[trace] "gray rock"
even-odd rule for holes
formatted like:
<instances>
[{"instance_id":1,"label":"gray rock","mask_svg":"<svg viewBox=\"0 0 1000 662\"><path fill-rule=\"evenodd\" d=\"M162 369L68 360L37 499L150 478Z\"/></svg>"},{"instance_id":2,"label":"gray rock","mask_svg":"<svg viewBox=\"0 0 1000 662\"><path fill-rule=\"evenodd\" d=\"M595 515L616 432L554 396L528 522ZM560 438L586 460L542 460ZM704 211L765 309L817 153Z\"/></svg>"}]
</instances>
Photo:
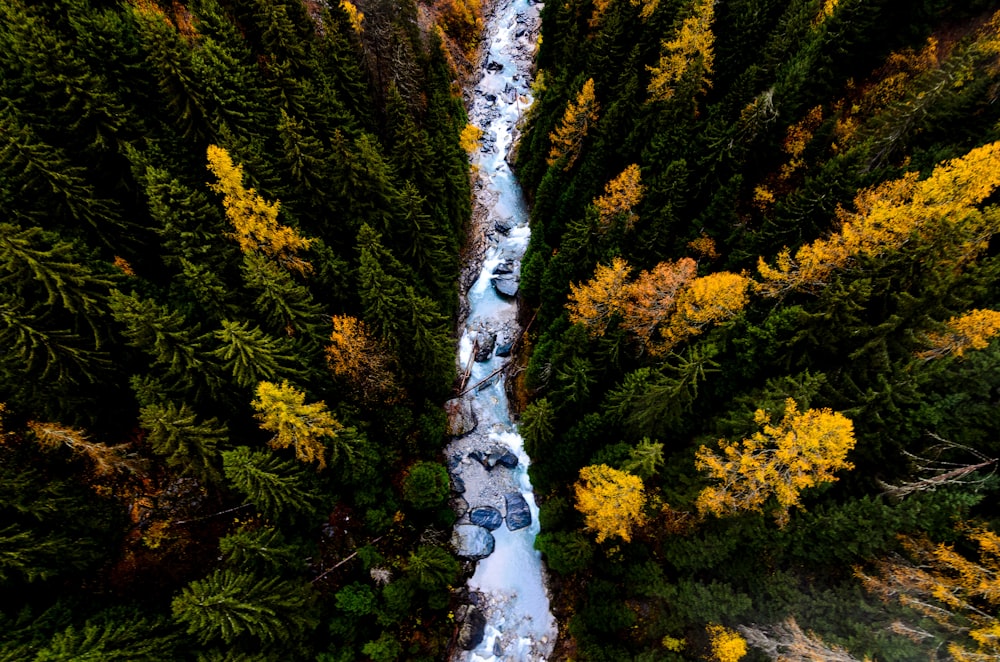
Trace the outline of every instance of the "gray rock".
<instances>
[{"instance_id":1,"label":"gray rock","mask_svg":"<svg viewBox=\"0 0 1000 662\"><path fill-rule=\"evenodd\" d=\"M477 336L477 350L474 358L476 362L484 362L489 361L492 356L496 341L496 333L480 332Z\"/></svg>"},{"instance_id":2,"label":"gray rock","mask_svg":"<svg viewBox=\"0 0 1000 662\"><path fill-rule=\"evenodd\" d=\"M511 452L507 451L501 455L497 462L501 465L509 469L513 469L518 465L519 461L517 456Z\"/></svg>"},{"instance_id":3,"label":"gray rock","mask_svg":"<svg viewBox=\"0 0 1000 662\"><path fill-rule=\"evenodd\" d=\"M479 610L474 607L470 607L466 614L465 618L460 627L457 639L457 643L460 648L464 650L473 650L482 642L484 635L486 622L486 618Z\"/></svg>"},{"instance_id":4,"label":"gray rock","mask_svg":"<svg viewBox=\"0 0 1000 662\"><path fill-rule=\"evenodd\" d=\"M499 357L505 357L510 356L513 346L513 342L497 346L495 350L495 355Z\"/></svg>"},{"instance_id":5,"label":"gray rock","mask_svg":"<svg viewBox=\"0 0 1000 662\"><path fill-rule=\"evenodd\" d=\"M458 556L471 560L477 560L488 557L494 551L495 540L492 534L483 527L471 524L461 524L454 527L451 543Z\"/></svg>"},{"instance_id":6,"label":"gray rock","mask_svg":"<svg viewBox=\"0 0 1000 662\"><path fill-rule=\"evenodd\" d=\"M506 260L496 266L492 272L493 275L503 275L510 274L514 273L515 269L514 264L512 260Z\"/></svg>"},{"instance_id":7,"label":"gray rock","mask_svg":"<svg viewBox=\"0 0 1000 662\"><path fill-rule=\"evenodd\" d=\"M504 275L491 280L496 291L501 295L510 298L514 298L517 294L520 280L512 275Z\"/></svg>"},{"instance_id":8,"label":"gray rock","mask_svg":"<svg viewBox=\"0 0 1000 662\"><path fill-rule=\"evenodd\" d=\"M456 398L445 402L445 410L448 417L448 426L447 431L450 436L462 436L471 432L475 429L478 424L478 420L473 410L471 400L459 398Z\"/></svg>"},{"instance_id":9,"label":"gray rock","mask_svg":"<svg viewBox=\"0 0 1000 662\"><path fill-rule=\"evenodd\" d=\"M499 638L494 640L493 651L493 656L500 660L502 654L502 649Z\"/></svg>"},{"instance_id":10,"label":"gray rock","mask_svg":"<svg viewBox=\"0 0 1000 662\"><path fill-rule=\"evenodd\" d=\"M508 528L512 531L524 528L530 525L532 520L530 510L527 503L521 494L514 492L505 495L506 509L506 523Z\"/></svg>"},{"instance_id":11,"label":"gray rock","mask_svg":"<svg viewBox=\"0 0 1000 662\"><path fill-rule=\"evenodd\" d=\"M486 70L490 72L499 72L504 69L504 65L498 62L494 61L489 61L486 66Z\"/></svg>"},{"instance_id":12,"label":"gray rock","mask_svg":"<svg viewBox=\"0 0 1000 662\"><path fill-rule=\"evenodd\" d=\"M513 228L515 224L515 219L512 217L503 219L499 219L494 222L494 227L496 231L506 236Z\"/></svg>"},{"instance_id":13,"label":"gray rock","mask_svg":"<svg viewBox=\"0 0 1000 662\"><path fill-rule=\"evenodd\" d=\"M469 504L463 497L457 496L449 500L449 505L455 513L459 519L469 511Z\"/></svg>"},{"instance_id":14,"label":"gray rock","mask_svg":"<svg viewBox=\"0 0 1000 662\"><path fill-rule=\"evenodd\" d=\"M463 479L460 476L454 475L452 477L452 491L458 494L462 494L466 491L466 487Z\"/></svg>"},{"instance_id":15,"label":"gray rock","mask_svg":"<svg viewBox=\"0 0 1000 662\"><path fill-rule=\"evenodd\" d=\"M474 524L482 527L490 531L493 531L500 527L503 522L503 517L497 509L490 506L482 506L472 509L469 513L469 520Z\"/></svg>"},{"instance_id":16,"label":"gray rock","mask_svg":"<svg viewBox=\"0 0 1000 662\"><path fill-rule=\"evenodd\" d=\"M470 605L477 607L483 606L486 602L486 598L481 592L477 591L469 591L467 598Z\"/></svg>"}]
</instances>

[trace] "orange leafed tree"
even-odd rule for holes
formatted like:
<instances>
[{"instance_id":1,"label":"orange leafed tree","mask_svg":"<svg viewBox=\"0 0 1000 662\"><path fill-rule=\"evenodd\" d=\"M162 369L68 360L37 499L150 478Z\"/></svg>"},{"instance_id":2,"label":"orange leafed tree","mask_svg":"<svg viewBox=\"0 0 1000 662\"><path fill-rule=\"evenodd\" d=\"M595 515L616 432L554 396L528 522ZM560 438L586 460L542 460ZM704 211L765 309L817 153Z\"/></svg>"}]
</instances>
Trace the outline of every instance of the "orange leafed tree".
<instances>
[{"instance_id":1,"label":"orange leafed tree","mask_svg":"<svg viewBox=\"0 0 1000 662\"><path fill-rule=\"evenodd\" d=\"M679 292L696 276L697 263L689 258L683 258L675 262L666 261L658 264L650 271L643 271L627 288L627 300L624 312L624 324L627 330L647 348L652 348L660 330L666 328L676 310L676 303Z\"/></svg>"},{"instance_id":2,"label":"orange leafed tree","mask_svg":"<svg viewBox=\"0 0 1000 662\"><path fill-rule=\"evenodd\" d=\"M277 220L279 202L270 203L256 193L254 189L243 188L243 169L241 165L234 164L228 152L220 147L211 144L207 149L208 168L216 178L216 182L208 184L212 190L223 195L223 203L228 219L234 228L234 235L244 253L260 252L275 260L286 268L304 275L312 269L311 265L296 254L310 246L311 240L301 236L292 228L279 224Z\"/></svg>"},{"instance_id":3,"label":"orange leafed tree","mask_svg":"<svg viewBox=\"0 0 1000 662\"><path fill-rule=\"evenodd\" d=\"M323 401L306 404L304 394L284 380L280 385L262 380L256 390L256 399L251 402L262 429L275 433L268 444L274 449L294 448L297 459L307 463L316 462L320 470L326 466L324 438L335 439L344 428L333 416Z\"/></svg>"},{"instance_id":4,"label":"orange leafed tree","mask_svg":"<svg viewBox=\"0 0 1000 662\"><path fill-rule=\"evenodd\" d=\"M819 239L798 249L793 258L787 248L778 255L774 268L760 258L758 268L763 280L758 290L766 296L777 296L793 290L815 291L825 286L834 271L848 268L859 257L877 257L898 249L914 236L930 240L937 222L960 226L970 238L958 247L961 259L970 259L982 251L1000 224L1000 214L983 212L977 208L1000 184L1000 141L971 150L966 156L939 164L927 179L918 181L918 173L910 173L901 178L861 192L855 199L856 213L838 209L840 231L825 239Z\"/></svg>"},{"instance_id":5,"label":"orange leafed tree","mask_svg":"<svg viewBox=\"0 0 1000 662\"><path fill-rule=\"evenodd\" d=\"M597 121L599 109L594 90L594 82L592 78L586 81L574 101L569 103L559 124L549 137L552 144L547 161L548 165L552 165L561 159L565 157L564 170L569 170L575 162L582 148L583 141L593 124Z\"/></svg>"},{"instance_id":6,"label":"orange leafed tree","mask_svg":"<svg viewBox=\"0 0 1000 662\"><path fill-rule=\"evenodd\" d=\"M690 70L698 79L700 84L706 87L712 86L709 78L713 69L714 55L713 51L714 37L711 28L714 17L714 0L696 0L693 15L684 20L674 39L662 43L663 52L656 67L646 67L653 74L647 89L651 101L661 101L669 99L673 96L680 81Z\"/></svg>"},{"instance_id":7,"label":"orange leafed tree","mask_svg":"<svg viewBox=\"0 0 1000 662\"><path fill-rule=\"evenodd\" d=\"M628 275L631 269L625 260L615 257L610 266L598 265L593 278L585 284L578 285L572 284L567 306L571 323L582 323L588 330L592 336L602 336L612 318L623 311L625 307L624 291Z\"/></svg>"},{"instance_id":8,"label":"orange leafed tree","mask_svg":"<svg viewBox=\"0 0 1000 662\"><path fill-rule=\"evenodd\" d=\"M79 429L54 423L33 421L29 421L27 425L34 435L40 446L46 449L54 449L66 446L75 454L85 458L97 476L108 476L117 472L142 473L143 463L131 453L128 444L119 444L111 446L91 440L85 432Z\"/></svg>"},{"instance_id":9,"label":"orange leafed tree","mask_svg":"<svg viewBox=\"0 0 1000 662\"><path fill-rule=\"evenodd\" d=\"M756 410L755 421L762 429L740 443L733 443L723 439L719 441L721 453L702 445L696 455L696 468L707 472L716 484L706 488L699 494L696 503L699 512L725 516L744 510L761 512L766 501L774 495L778 504L774 512L780 525L788 521L790 508L798 504L801 490L838 479L833 472L853 467L845 458L855 444L853 423L842 414L826 409L811 409L799 413L797 403L790 398L786 400L784 416L778 423L772 424L768 412Z\"/></svg>"},{"instance_id":10,"label":"orange leafed tree","mask_svg":"<svg viewBox=\"0 0 1000 662\"><path fill-rule=\"evenodd\" d=\"M400 393L393 372L394 359L388 346L369 332L363 321L350 316L340 315L332 318L333 327L330 339L331 343L326 349L326 355L329 367L335 376L345 379L361 395L361 399L367 402L391 403L399 401Z\"/></svg>"},{"instance_id":11,"label":"orange leafed tree","mask_svg":"<svg viewBox=\"0 0 1000 662\"><path fill-rule=\"evenodd\" d=\"M630 231L635 222L636 216L632 210L641 200L644 193L644 187L641 181L641 172L638 164L631 164L622 173L606 185L604 194L593 201L599 215L599 228L605 232L609 229L616 218L620 218L624 221L625 231Z\"/></svg>"},{"instance_id":12,"label":"orange leafed tree","mask_svg":"<svg viewBox=\"0 0 1000 662\"><path fill-rule=\"evenodd\" d=\"M628 542L635 527L640 526L645 520L642 510L645 503L644 487L642 481L638 476L601 464L584 467L580 471L580 480L575 484L576 509L585 515L585 527L596 533L596 540L599 544L611 536L617 536Z\"/></svg>"},{"instance_id":13,"label":"orange leafed tree","mask_svg":"<svg viewBox=\"0 0 1000 662\"><path fill-rule=\"evenodd\" d=\"M957 662L975 662L1000 659L1000 620L997 615L1000 604L1000 536L987 528L968 530L966 536L978 546L978 559L973 560L959 553L951 546L933 543L925 538L903 538L902 543L911 560L898 556L883 559L875 563L875 574L869 575L860 568L854 569L866 588L886 600L894 599L941 624L953 634L946 646L951 658Z\"/></svg>"},{"instance_id":14,"label":"orange leafed tree","mask_svg":"<svg viewBox=\"0 0 1000 662\"><path fill-rule=\"evenodd\" d=\"M958 317L952 317L946 324L946 330L941 333L930 333L926 336L930 348L917 354L919 357L927 359L937 358L952 354L962 358L966 350L980 350L987 347L990 340L1000 332L1000 312L991 310L977 309Z\"/></svg>"}]
</instances>

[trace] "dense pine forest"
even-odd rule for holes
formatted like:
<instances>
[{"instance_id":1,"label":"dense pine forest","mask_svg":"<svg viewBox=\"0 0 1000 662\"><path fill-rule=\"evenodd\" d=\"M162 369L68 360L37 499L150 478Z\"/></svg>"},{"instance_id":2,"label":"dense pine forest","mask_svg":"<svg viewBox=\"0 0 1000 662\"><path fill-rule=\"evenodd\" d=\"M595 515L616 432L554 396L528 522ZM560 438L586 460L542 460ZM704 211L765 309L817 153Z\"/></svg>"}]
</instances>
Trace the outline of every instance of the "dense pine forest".
<instances>
[{"instance_id":1,"label":"dense pine forest","mask_svg":"<svg viewBox=\"0 0 1000 662\"><path fill-rule=\"evenodd\" d=\"M3 1L0 5L0 412L0 660L441 660L453 628L447 607L460 568L449 547L448 475L439 457L447 423L440 404L452 388L459 254L470 211L467 155L458 142L466 121L453 62L473 46L475 14L442 14L443 30L422 18L429 10L404 0L332 4L294 0Z\"/></svg>"},{"instance_id":2,"label":"dense pine forest","mask_svg":"<svg viewBox=\"0 0 1000 662\"><path fill-rule=\"evenodd\" d=\"M532 240L522 269L522 292L533 318L517 391L524 406L520 424L542 513L539 546L548 562L561 637L555 658L583 660L996 660L1000 654L1000 544L995 469L1000 452L998 268L996 235L1000 227L1000 13L995 2L808 0L553 0L545 5L535 81L536 98L516 160L532 205Z\"/></svg>"}]
</instances>

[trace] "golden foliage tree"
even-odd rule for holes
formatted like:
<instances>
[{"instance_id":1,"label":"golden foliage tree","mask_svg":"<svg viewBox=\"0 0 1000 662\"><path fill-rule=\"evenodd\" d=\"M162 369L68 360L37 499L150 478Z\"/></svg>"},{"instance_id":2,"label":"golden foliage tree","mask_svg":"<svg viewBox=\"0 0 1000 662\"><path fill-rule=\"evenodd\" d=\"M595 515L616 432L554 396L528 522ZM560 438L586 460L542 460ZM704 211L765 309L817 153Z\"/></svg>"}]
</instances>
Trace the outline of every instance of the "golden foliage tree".
<instances>
[{"instance_id":1,"label":"golden foliage tree","mask_svg":"<svg viewBox=\"0 0 1000 662\"><path fill-rule=\"evenodd\" d=\"M644 487L641 478L602 464L584 467L580 471L580 479L575 485L576 509L584 514L586 527L597 534L595 540L599 543L613 536L617 536L628 542L635 527L642 525L645 519L642 510L645 503Z\"/></svg>"},{"instance_id":2,"label":"golden foliage tree","mask_svg":"<svg viewBox=\"0 0 1000 662\"><path fill-rule=\"evenodd\" d=\"M886 600L894 599L939 623L955 635L947 644L947 651L956 662L975 662L1000 659L1000 619L997 612L1000 607L1000 536L986 528L967 530L966 537L978 546L978 560L972 560L959 553L951 546L932 543L925 538L902 538L903 546L910 560L898 555L875 563L875 574L869 575L860 568L854 569L866 588Z\"/></svg>"},{"instance_id":3,"label":"golden foliage tree","mask_svg":"<svg viewBox=\"0 0 1000 662\"><path fill-rule=\"evenodd\" d=\"M641 200L645 190L641 180L641 172L638 164L631 164L619 175L605 186L605 194L593 200L593 204L597 208L599 216L599 227L603 233L609 229L616 218L622 218L626 232L631 230L637 217L632 210Z\"/></svg>"},{"instance_id":4,"label":"golden foliage tree","mask_svg":"<svg viewBox=\"0 0 1000 662\"><path fill-rule=\"evenodd\" d=\"M356 5L349 0L341 0L340 5L347 15L351 25L355 32L360 35L363 31L364 13L359 10Z\"/></svg>"},{"instance_id":5,"label":"golden foliage tree","mask_svg":"<svg viewBox=\"0 0 1000 662\"><path fill-rule=\"evenodd\" d=\"M481 148L481 139L483 135L483 130L475 125L470 123L465 126L460 135L459 140L460 145L467 154L471 155Z\"/></svg>"},{"instance_id":6,"label":"golden foliage tree","mask_svg":"<svg viewBox=\"0 0 1000 662\"><path fill-rule=\"evenodd\" d=\"M393 373L394 358L386 343L374 337L368 330L364 322L354 317L342 315L332 317L333 326L326 354L329 367L335 376L342 378L357 391L364 402L392 403L397 402L401 394Z\"/></svg>"},{"instance_id":7,"label":"golden foliage tree","mask_svg":"<svg viewBox=\"0 0 1000 662\"><path fill-rule=\"evenodd\" d=\"M714 0L696 0L692 16L684 20L673 40L661 42L663 51L656 66L647 67L652 76L647 89L651 101L663 101L671 98L676 91L678 83L688 74L697 79L702 86L711 87L710 77L713 69L714 55L713 51L714 37L711 28L714 17Z\"/></svg>"},{"instance_id":8,"label":"golden foliage tree","mask_svg":"<svg viewBox=\"0 0 1000 662\"><path fill-rule=\"evenodd\" d=\"M756 410L755 422L763 428L738 444L723 439L719 441L722 454L702 445L696 455L696 468L706 472L718 484L705 488L695 501L699 512L725 516L743 510L761 512L763 504L773 495L778 504L774 512L780 525L787 522L790 508L798 504L801 490L823 483L837 480L834 471L853 468L845 458L855 444L852 422L842 414L826 409L810 409L800 413L796 401L790 398L786 400L784 416L777 424L772 424L768 412Z\"/></svg>"},{"instance_id":9,"label":"golden foliage tree","mask_svg":"<svg viewBox=\"0 0 1000 662\"><path fill-rule=\"evenodd\" d=\"M850 266L860 257L877 257L898 249L913 237L931 240L937 223L960 226L969 238L959 246L957 260L970 259L986 248L988 239L1000 226L1000 214L982 211L976 208L1000 185L1000 142L995 142L972 150L963 157L939 164L926 180L918 180L918 173L910 173L900 178L861 192L855 199L856 213L838 209L840 231L825 239L819 239L798 249L793 259L788 249L782 250L772 268L761 258L757 266L763 280L758 289L766 296L776 296L792 290L814 291L823 287L833 272Z\"/></svg>"},{"instance_id":10,"label":"golden foliage tree","mask_svg":"<svg viewBox=\"0 0 1000 662\"><path fill-rule=\"evenodd\" d=\"M216 182L208 184L212 190L223 195L223 203L227 217L234 228L234 236L244 254L259 252L275 260L288 269L304 275L313 269L310 263L299 257L297 253L308 248L312 240L301 236L292 228L279 224L277 218L280 204L276 202L270 203L256 193L255 189L243 188L243 166L234 164L228 152L220 147L211 144L207 149L208 168L216 178Z\"/></svg>"},{"instance_id":11,"label":"golden foliage tree","mask_svg":"<svg viewBox=\"0 0 1000 662\"><path fill-rule=\"evenodd\" d=\"M663 341L650 347L651 353L658 354L666 353L678 344L700 333L709 325L726 321L737 315L748 303L748 291L751 281L745 275L728 272L719 272L694 279L681 293L677 301L677 310L671 318L669 326L662 331Z\"/></svg>"},{"instance_id":12,"label":"golden foliage tree","mask_svg":"<svg viewBox=\"0 0 1000 662\"><path fill-rule=\"evenodd\" d=\"M577 285L571 283L567 306L571 323L582 323L588 330L592 336L603 336L613 316L622 312L625 306L624 291L630 268L625 260L615 257L610 266L598 265L593 278L585 284Z\"/></svg>"},{"instance_id":13,"label":"golden foliage tree","mask_svg":"<svg viewBox=\"0 0 1000 662\"><path fill-rule=\"evenodd\" d=\"M966 350L980 350L987 347L990 340L1000 332L1000 312L986 309L975 309L961 316L950 318L946 324L946 330L941 333L927 333L928 350L917 353L919 357L927 359L937 358L952 354L962 358Z\"/></svg>"},{"instance_id":14,"label":"golden foliage tree","mask_svg":"<svg viewBox=\"0 0 1000 662\"><path fill-rule=\"evenodd\" d=\"M747 654L747 642L738 632L718 624L709 624L706 629L709 636L711 652L711 661L716 662L737 662Z\"/></svg>"},{"instance_id":15,"label":"golden foliage tree","mask_svg":"<svg viewBox=\"0 0 1000 662\"><path fill-rule=\"evenodd\" d=\"M284 380L280 385L262 380L257 386L256 399L251 402L262 429L275 433L269 443L272 448L279 449L294 447L297 459L307 463L316 462L320 470L326 466L324 438L335 439L344 428L333 416L323 401L306 404L304 393Z\"/></svg>"},{"instance_id":16,"label":"golden foliage tree","mask_svg":"<svg viewBox=\"0 0 1000 662\"><path fill-rule=\"evenodd\" d=\"M701 333L708 325L720 323L732 318L742 310L748 301L748 292L752 281L744 275L725 272L696 277L697 263L691 258L661 262L649 271L643 271L632 282L627 281L630 269L626 261L616 257L610 266L598 265L593 278L585 284L572 285L567 306L571 323L584 323L592 337L602 336L613 319L618 315L622 328L646 350L655 355L665 354L682 342Z\"/></svg>"},{"instance_id":17,"label":"golden foliage tree","mask_svg":"<svg viewBox=\"0 0 1000 662\"><path fill-rule=\"evenodd\" d=\"M564 170L569 170L575 162L582 148L583 141L591 127L598 119L599 105L595 97L593 77L586 81L574 101L570 101L556 130L548 135L552 144L547 162L550 166L565 157Z\"/></svg>"}]
</instances>

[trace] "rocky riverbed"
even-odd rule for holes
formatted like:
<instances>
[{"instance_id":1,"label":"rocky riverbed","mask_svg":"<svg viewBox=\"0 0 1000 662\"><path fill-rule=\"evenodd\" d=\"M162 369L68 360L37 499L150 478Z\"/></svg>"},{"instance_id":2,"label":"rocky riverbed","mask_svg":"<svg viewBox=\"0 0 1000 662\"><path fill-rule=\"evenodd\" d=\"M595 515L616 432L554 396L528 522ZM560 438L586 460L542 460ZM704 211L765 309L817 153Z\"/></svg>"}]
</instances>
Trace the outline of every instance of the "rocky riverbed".
<instances>
[{"instance_id":1,"label":"rocky riverbed","mask_svg":"<svg viewBox=\"0 0 1000 662\"><path fill-rule=\"evenodd\" d=\"M453 487L452 505L459 518L451 540L457 554L476 566L456 615L459 628L455 662L520 661L546 660L553 649L557 629L549 608L544 566L532 543L538 531L537 512L527 472L529 461L510 416L505 389L505 365L521 332L517 319L517 298L521 262L529 237L525 202L507 160L516 136L518 120L531 102L530 87L532 60L538 33L540 5L526 0L499 0L487 18L481 78L466 98L470 121L484 130L481 150L472 158L476 167L474 226L463 283L462 334L457 360L465 392L447 404L452 441L446 451Z\"/></svg>"}]
</instances>

